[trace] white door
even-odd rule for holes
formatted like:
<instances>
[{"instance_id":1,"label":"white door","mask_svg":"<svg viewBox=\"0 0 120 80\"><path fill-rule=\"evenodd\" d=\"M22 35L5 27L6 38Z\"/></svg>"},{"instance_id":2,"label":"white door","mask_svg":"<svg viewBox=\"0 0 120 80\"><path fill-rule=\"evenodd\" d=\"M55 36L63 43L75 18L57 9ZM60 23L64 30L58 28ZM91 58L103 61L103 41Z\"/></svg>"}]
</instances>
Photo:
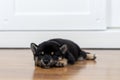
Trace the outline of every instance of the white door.
<instances>
[{"instance_id":1,"label":"white door","mask_svg":"<svg viewBox=\"0 0 120 80\"><path fill-rule=\"evenodd\" d=\"M99 47L103 47L103 45L101 45L102 41L109 41L104 39L99 36L105 36L102 34L98 34L101 32L97 33L98 32L92 33L95 31L80 31L83 30L106 30L106 22L105 18L106 0L0 0L0 48L8 48L19 47L17 48L24 47L29 47L31 42L39 43L43 41L51 38L55 38L57 37L62 38L66 38L72 40L76 42L82 47L86 48ZM110 45L106 45L107 48Z\"/></svg>"},{"instance_id":2,"label":"white door","mask_svg":"<svg viewBox=\"0 0 120 80\"><path fill-rule=\"evenodd\" d=\"M105 0L0 0L0 30L102 30L106 29L105 20L105 9L106 3L105 5Z\"/></svg>"}]
</instances>

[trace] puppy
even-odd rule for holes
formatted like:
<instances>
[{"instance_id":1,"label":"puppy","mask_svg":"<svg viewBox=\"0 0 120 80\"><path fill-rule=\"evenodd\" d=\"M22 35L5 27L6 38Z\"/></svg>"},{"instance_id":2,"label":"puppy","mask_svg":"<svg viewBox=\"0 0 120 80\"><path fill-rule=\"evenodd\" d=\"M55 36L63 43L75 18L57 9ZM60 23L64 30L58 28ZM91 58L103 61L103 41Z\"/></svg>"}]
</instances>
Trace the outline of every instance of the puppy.
<instances>
[{"instance_id":1,"label":"puppy","mask_svg":"<svg viewBox=\"0 0 120 80\"><path fill-rule=\"evenodd\" d=\"M72 41L64 39L50 39L50 40L42 42L41 44L37 45L35 43L31 43L31 49L33 53L35 64L37 66L39 66L43 68L59 67L63 67L67 65L68 64L73 64L77 61L81 59L91 60L95 60L96 58L96 56L95 55L88 52L82 51L78 45Z\"/></svg>"}]
</instances>

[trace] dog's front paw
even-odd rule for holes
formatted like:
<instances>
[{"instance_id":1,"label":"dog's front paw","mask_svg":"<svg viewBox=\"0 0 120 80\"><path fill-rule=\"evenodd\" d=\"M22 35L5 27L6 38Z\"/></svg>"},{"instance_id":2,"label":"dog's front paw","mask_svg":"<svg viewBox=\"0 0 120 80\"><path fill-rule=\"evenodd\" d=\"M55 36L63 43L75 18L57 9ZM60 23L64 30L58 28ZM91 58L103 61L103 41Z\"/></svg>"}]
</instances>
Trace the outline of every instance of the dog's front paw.
<instances>
[{"instance_id":1,"label":"dog's front paw","mask_svg":"<svg viewBox=\"0 0 120 80\"><path fill-rule=\"evenodd\" d=\"M67 65L67 59L63 59L58 61L57 61L55 65L57 67L63 67Z\"/></svg>"},{"instance_id":2,"label":"dog's front paw","mask_svg":"<svg viewBox=\"0 0 120 80\"><path fill-rule=\"evenodd\" d=\"M64 67L64 64L60 62L58 62L54 65L57 67Z\"/></svg>"}]
</instances>

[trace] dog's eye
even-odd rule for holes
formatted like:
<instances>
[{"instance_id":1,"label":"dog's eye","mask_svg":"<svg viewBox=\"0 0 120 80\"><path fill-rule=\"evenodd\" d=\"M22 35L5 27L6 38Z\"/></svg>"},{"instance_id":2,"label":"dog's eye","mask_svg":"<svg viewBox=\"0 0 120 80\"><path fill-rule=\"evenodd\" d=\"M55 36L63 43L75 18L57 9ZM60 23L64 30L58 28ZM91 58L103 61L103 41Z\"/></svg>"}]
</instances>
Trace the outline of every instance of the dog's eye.
<instances>
[{"instance_id":1,"label":"dog's eye","mask_svg":"<svg viewBox=\"0 0 120 80\"><path fill-rule=\"evenodd\" d=\"M44 54L43 50L40 54L43 55L44 55Z\"/></svg>"},{"instance_id":2,"label":"dog's eye","mask_svg":"<svg viewBox=\"0 0 120 80\"><path fill-rule=\"evenodd\" d=\"M54 52L51 52L51 55L54 55Z\"/></svg>"},{"instance_id":3,"label":"dog's eye","mask_svg":"<svg viewBox=\"0 0 120 80\"><path fill-rule=\"evenodd\" d=\"M62 57L58 57L58 60L62 60Z\"/></svg>"}]
</instances>

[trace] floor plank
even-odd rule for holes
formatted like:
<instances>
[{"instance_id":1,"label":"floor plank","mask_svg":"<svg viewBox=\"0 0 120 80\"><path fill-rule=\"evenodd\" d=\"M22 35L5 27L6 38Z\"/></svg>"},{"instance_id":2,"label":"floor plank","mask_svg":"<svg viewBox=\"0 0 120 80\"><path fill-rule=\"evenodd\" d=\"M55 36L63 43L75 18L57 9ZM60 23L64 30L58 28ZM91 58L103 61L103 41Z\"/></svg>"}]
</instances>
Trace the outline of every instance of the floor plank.
<instances>
[{"instance_id":1,"label":"floor plank","mask_svg":"<svg viewBox=\"0 0 120 80\"><path fill-rule=\"evenodd\" d=\"M74 65L70 65L66 67L62 68L56 68L46 69L42 69L38 67L35 67L34 64L32 53L30 49L0 49L0 80L120 80L120 50L85 50L95 54L96 54L97 58L96 61L86 61L88 60L83 61L79 61Z\"/></svg>"}]
</instances>

